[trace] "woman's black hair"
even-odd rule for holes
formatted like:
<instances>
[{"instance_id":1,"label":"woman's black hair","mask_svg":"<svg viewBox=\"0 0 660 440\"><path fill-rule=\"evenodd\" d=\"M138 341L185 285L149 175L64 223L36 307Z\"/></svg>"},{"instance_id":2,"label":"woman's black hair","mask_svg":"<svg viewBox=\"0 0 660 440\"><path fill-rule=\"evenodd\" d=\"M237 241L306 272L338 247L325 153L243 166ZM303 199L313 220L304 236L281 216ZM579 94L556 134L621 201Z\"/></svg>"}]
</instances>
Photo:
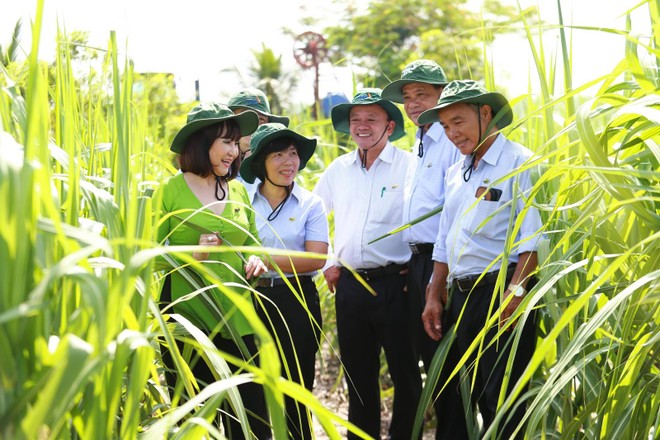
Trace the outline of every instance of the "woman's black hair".
<instances>
[{"instance_id":1,"label":"woman's black hair","mask_svg":"<svg viewBox=\"0 0 660 440\"><path fill-rule=\"evenodd\" d=\"M238 123L233 119L228 119L206 127L199 130L190 135L186 140L183 148L179 156L179 165L182 172L190 172L202 177L206 177L213 174L213 167L209 158L209 150L217 138L227 138L237 142L241 137L241 132ZM228 181L236 177L241 164L240 153L232 163L228 174L220 177Z\"/></svg>"}]
</instances>

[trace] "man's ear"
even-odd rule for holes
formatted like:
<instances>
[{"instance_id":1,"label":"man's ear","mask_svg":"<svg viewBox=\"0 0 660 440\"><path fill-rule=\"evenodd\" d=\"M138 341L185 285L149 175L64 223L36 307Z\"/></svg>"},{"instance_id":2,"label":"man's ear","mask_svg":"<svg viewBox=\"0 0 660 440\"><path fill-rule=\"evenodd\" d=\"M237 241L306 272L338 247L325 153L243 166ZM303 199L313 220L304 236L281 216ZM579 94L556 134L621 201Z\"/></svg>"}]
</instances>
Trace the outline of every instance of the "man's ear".
<instances>
[{"instance_id":1,"label":"man's ear","mask_svg":"<svg viewBox=\"0 0 660 440\"><path fill-rule=\"evenodd\" d=\"M396 124L393 119L388 121L387 131L388 137L392 134L396 126Z\"/></svg>"},{"instance_id":2,"label":"man's ear","mask_svg":"<svg viewBox=\"0 0 660 440\"><path fill-rule=\"evenodd\" d=\"M488 123L493 119L492 107L488 104L484 104L480 106L481 117Z\"/></svg>"}]
</instances>

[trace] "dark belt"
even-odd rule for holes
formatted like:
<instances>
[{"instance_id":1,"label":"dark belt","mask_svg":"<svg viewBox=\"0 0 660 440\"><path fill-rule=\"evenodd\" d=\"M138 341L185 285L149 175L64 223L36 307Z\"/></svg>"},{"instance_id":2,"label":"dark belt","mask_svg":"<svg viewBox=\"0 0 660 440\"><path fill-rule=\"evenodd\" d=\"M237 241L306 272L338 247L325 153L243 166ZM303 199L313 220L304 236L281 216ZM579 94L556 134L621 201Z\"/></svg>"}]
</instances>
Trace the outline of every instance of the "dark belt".
<instances>
[{"instance_id":1,"label":"dark belt","mask_svg":"<svg viewBox=\"0 0 660 440\"><path fill-rule=\"evenodd\" d=\"M383 277L388 275L397 274L408 267L406 264L391 264L389 265L371 269L354 269L355 273L365 280L372 280ZM342 267L342 271L349 275L354 276L354 273L349 270L349 269Z\"/></svg>"},{"instance_id":2,"label":"dark belt","mask_svg":"<svg viewBox=\"0 0 660 440\"><path fill-rule=\"evenodd\" d=\"M495 284L499 275L500 270L495 270L484 275L480 274L466 276L452 281L452 286L460 292L463 293L469 292L478 286L482 286ZM507 279L512 276L512 275L515 270L515 263L511 263L507 269Z\"/></svg>"},{"instance_id":3,"label":"dark belt","mask_svg":"<svg viewBox=\"0 0 660 440\"><path fill-rule=\"evenodd\" d=\"M285 279L277 277L275 278L260 278L257 282L256 287L272 287L286 285ZM308 275L302 275L297 277L287 277L291 285L296 286L299 279L300 285L308 282L313 282L312 276Z\"/></svg>"},{"instance_id":4,"label":"dark belt","mask_svg":"<svg viewBox=\"0 0 660 440\"><path fill-rule=\"evenodd\" d=\"M410 251L411 249L412 254L416 255L425 254L429 254L433 252L434 244L432 243L409 243Z\"/></svg>"}]
</instances>

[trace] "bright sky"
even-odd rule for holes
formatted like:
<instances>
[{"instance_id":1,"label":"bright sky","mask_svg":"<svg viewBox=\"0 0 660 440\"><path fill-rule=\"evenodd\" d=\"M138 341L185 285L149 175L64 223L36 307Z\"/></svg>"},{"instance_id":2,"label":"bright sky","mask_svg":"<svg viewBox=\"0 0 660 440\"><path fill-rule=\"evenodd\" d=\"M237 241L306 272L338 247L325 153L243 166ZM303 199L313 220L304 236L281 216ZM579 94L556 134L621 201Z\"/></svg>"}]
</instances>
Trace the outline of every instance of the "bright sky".
<instances>
[{"instance_id":1,"label":"bright sky","mask_svg":"<svg viewBox=\"0 0 660 440\"><path fill-rule=\"evenodd\" d=\"M263 43L281 55L286 69L299 70L292 56L293 41L280 30L285 26L297 32L309 30L300 24L300 18L309 15L322 18L326 24L341 13L331 0L290 0L278 2L270 0L241 0L234 2L215 0L189 0L185 2L169 0L45 0L41 59L52 60L57 22L69 32L79 30L90 31L90 45L107 48L110 30L116 30L118 46L125 47L137 71L173 72L183 99L192 99L195 79L200 80L201 99L223 99L241 87L236 75L221 72L237 68L245 73L253 60L252 50L260 50ZM624 39L590 31L577 30L574 34L574 78L577 85L608 71L623 57ZM513 37L497 37L494 52L497 82L503 84L511 94L525 94L531 57L527 43ZM624 21L621 14L638 0L562 0L566 22L581 26L612 27L623 29ZM0 8L0 43L7 44L17 18L23 17L22 47L27 51L30 43L30 22L34 16L36 0L5 0ZM338 91L350 95L353 87L350 72L327 63L321 65L320 95ZM312 70L301 72L300 86L295 101L312 102ZM550 23L556 20L556 1L541 0L542 18ZM557 51L558 41L548 41L545 49L549 53ZM649 27L647 14L641 14L642 26ZM520 0L523 5L537 4L532 0ZM357 0L357 4L367 4L369 0Z\"/></svg>"}]
</instances>

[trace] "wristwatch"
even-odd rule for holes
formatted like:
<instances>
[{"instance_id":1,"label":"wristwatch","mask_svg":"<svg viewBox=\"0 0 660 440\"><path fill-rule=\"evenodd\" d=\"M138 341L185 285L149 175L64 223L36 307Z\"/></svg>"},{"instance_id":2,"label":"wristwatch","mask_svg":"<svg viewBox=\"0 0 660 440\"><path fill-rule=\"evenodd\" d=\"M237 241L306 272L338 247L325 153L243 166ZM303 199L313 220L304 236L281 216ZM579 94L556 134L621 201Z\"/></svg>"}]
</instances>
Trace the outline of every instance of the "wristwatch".
<instances>
[{"instance_id":1,"label":"wristwatch","mask_svg":"<svg viewBox=\"0 0 660 440\"><path fill-rule=\"evenodd\" d=\"M523 286L519 284L511 284L507 287L511 292L512 295L519 298L524 296L527 292Z\"/></svg>"}]
</instances>

